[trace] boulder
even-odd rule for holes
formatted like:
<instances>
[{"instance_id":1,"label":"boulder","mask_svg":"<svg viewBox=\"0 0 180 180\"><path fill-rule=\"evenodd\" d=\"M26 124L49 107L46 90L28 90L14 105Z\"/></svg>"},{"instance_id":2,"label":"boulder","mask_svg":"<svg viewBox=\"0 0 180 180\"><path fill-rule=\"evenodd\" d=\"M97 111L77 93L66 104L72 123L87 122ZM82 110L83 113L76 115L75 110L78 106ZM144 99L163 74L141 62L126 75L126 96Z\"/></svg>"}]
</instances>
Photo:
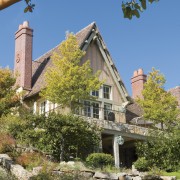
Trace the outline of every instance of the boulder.
<instances>
[{"instance_id":1,"label":"boulder","mask_svg":"<svg viewBox=\"0 0 180 180\"><path fill-rule=\"evenodd\" d=\"M156 175L146 175L141 179L144 180L163 180L160 176Z\"/></svg>"},{"instance_id":2,"label":"boulder","mask_svg":"<svg viewBox=\"0 0 180 180\"><path fill-rule=\"evenodd\" d=\"M32 171L33 176L34 175L38 175L42 169L42 166L37 166L39 167L34 167Z\"/></svg>"},{"instance_id":3,"label":"boulder","mask_svg":"<svg viewBox=\"0 0 180 180\"><path fill-rule=\"evenodd\" d=\"M69 161L68 160L67 165L74 166L75 166L75 162L73 161Z\"/></svg>"},{"instance_id":4,"label":"boulder","mask_svg":"<svg viewBox=\"0 0 180 180\"><path fill-rule=\"evenodd\" d=\"M95 176L94 174L93 178L100 179L114 180L118 180L119 178L117 174L113 173L109 173L95 172Z\"/></svg>"},{"instance_id":5,"label":"boulder","mask_svg":"<svg viewBox=\"0 0 180 180\"><path fill-rule=\"evenodd\" d=\"M16 165L18 164L14 165L11 165L11 166L10 172L17 178L19 179L17 180L27 180L33 175L31 173L26 170L20 165Z\"/></svg>"},{"instance_id":6,"label":"boulder","mask_svg":"<svg viewBox=\"0 0 180 180\"><path fill-rule=\"evenodd\" d=\"M128 174L124 173L117 173L117 175L119 179L117 180L125 180L125 176Z\"/></svg>"},{"instance_id":7,"label":"boulder","mask_svg":"<svg viewBox=\"0 0 180 180\"><path fill-rule=\"evenodd\" d=\"M164 180L176 180L176 176L162 176L160 177Z\"/></svg>"},{"instance_id":8,"label":"boulder","mask_svg":"<svg viewBox=\"0 0 180 180\"><path fill-rule=\"evenodd\" d=\"M13 163L12 159L6 154L0 154L0 164L5 168L8 170L10 170L11 166Z\"/></svg>"},{"instance_id":9,"label":"boulder","mask_svg":"<svg viewBox=\"0 0 180 180\"><path fill-rule=\"evenodd\" d=\"M87 179L89 179L93 178L94 172L92 171L82 171L81 170L80 175Z\"/></svg>"},{"instance_id":10,"label":"boulder","mask_svg":"<svg viewBox=\"0 0 180 180\"><path fill-rule=\"evenodd\" d=\"M141 180L143 179L139 176L135 176L134 178L133 176L133 180Z\"/></svg>"},{"instance_id":11,"label":"boulder","mask_svg":"<svg viewBox=\"0 0 180 180\"><path fill-rule=\"evenodd\" d=\"M133 180L133 177L129 175L126 175L125 178L125 180Z\"/></svg>"}]
</instances>

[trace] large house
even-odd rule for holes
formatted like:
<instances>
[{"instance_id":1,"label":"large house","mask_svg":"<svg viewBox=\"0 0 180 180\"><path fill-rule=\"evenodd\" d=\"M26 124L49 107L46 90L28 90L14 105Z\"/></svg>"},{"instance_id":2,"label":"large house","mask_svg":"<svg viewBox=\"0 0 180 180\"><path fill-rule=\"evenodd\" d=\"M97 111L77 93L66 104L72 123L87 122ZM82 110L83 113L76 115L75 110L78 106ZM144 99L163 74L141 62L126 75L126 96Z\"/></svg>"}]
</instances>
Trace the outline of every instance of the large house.
<instances>
[{"instance_id":1,"label":"large house","mask_svg":"<svg viewBox=\"0 0 180 180\"><path fill-rule=\"evenodd\" d=\"M105 79L103 86L97 91L92 91L92 95L97 97L97 100L92 103L85 100L84 107L77 113L89 121L96 121L103 129L101 137L102 139L100 147L100 151L112 154L115 159L115 164L117 167L122 166L131 167L133 161L137 159L135 151L134 142L137 140L142 140L146 137L147 130L146 128L134 125L130 125L129 122L135 117L139 116L140 111L136 105L131 103L131 99L112 59L100 33L95 23L93 22L86 27L79 31L76 35L80 48L86 52L86 53L82 60L82 63L89 59L94 72L101 69L100 80ZM55 109L58 110L60 109L58 104L54 104L45 99L41 98L39 94L41 89L45 87L45 79L44 75L48 67L52 65L51 54L57 50L58 46L50 50L34 61L32 59L32 55L33 29L30 28L29 24L26 20L23 24L19 25L19 29L15 34L15 53L14 70L15 74L18 74L16 82L19 86L21 90L25 90L26 94L24 98L24 103L33 109L34 113L45 113ZM142 68L133 75L132 82L134 89L143 84L145 76L143 73Z\"/></svg>"}]
</instances>

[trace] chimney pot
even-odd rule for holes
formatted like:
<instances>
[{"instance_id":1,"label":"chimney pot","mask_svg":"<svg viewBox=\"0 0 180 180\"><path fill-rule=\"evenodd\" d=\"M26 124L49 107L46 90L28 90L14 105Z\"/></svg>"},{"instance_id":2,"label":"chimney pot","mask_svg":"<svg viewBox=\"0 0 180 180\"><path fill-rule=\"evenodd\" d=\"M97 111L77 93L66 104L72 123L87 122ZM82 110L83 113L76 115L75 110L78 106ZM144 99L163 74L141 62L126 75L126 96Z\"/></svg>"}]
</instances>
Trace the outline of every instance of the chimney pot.
<instances>
[{"instance_id":1,"label":"chimney pot","mask_svg":"<svg viewBox=\"0 0 180 180\"><path fill-rule=\"evenodd\" d=\"M19 26L19 30L22 29L23 25L21 23Z\"/></svg>"},{"instance_id":2,"label":"chimney pot","mask_svg":"<svg viewBox=\"0 0 180 180\"><path fill-rule=\"evenodd\" d=\"M143 75L144 73L142 68L141 67L138 71L138 75Z\"/></svg>"},{"instance_id":3,"label":"chimney pot","mask_svg":"<svg viewBox=\"0 0 180 180\"><path fill-rule=\"evenodd\" d=\"M138 71L134 71L133 77L136 77L138 75Z\"/></svg>"},{"instance_id":4,"label":"chimney pot","mask_svg":"<svg viewBox=\"0 0 180 180\"><path fill-rule=\"evenodd\" d=\"M23 27L29 27L29 22L28 21L24 21L23 23Z\"/></svg>"}]
</instances>

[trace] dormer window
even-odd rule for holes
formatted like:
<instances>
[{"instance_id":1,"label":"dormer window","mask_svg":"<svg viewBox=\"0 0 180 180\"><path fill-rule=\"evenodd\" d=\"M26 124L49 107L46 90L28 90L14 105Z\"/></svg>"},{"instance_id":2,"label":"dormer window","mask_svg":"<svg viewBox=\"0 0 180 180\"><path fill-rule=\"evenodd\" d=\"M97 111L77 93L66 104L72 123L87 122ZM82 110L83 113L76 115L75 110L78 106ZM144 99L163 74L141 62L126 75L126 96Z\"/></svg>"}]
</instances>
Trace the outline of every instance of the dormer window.
<instances>
[{"instance_id":1,"label":"dormer window","mask_svg":"<svg viewBox=\"0 0 180 180\"><path fill-rule=\"evenodd\" d=\"M108 99L110 99L111 90L111 86L105 85L103 85L103 98Z\"/></svg>"}]
</instances>

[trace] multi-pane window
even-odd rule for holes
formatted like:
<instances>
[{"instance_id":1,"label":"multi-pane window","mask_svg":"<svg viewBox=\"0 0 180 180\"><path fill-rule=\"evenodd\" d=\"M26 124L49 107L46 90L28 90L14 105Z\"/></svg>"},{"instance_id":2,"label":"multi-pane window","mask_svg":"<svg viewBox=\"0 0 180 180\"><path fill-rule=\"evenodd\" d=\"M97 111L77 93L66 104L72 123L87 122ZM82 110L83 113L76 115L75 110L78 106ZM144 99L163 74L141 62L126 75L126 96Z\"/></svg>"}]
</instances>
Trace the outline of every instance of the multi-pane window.
<instances>
[{"instance_id":1,"label":"multi-pane window","mask_svg":"<svg viewBox=\"0 0 180 180\"><path fill-rule=\"evenodd\" d=\"M88 101L84 101L83 114L85 116L89 117L98 118L99 120L99 103L94 103L96 102L92 103Z\"/></svg>"},{"instance_id":2,"label":"multi-pane window","mask_svg":"<svg viewBox=\"0 0 180 180\"><path fill-rule=\"evenodd\" d=\"M84 115L88 117L91 117L91 109L90 102L88 101L84 101Z\"/></svg>"},{"instance_id":3,"label":"multi-pane window","mask_svg":"<svg viewBox=\"0 0 180 180\"><path fill-rule=\"evenodd\" d=\"M99 103L93 103L93 118L98 118L99 120Z\"/></svg>"},{"instance_id":4,"label":"multi-pane window","mask_svg":"<svg viewBox=\"0 0 180 180\"><path fill-rule=\"evenodd\" d=\"M107 120L108 120L108 116L112 109L112 105L110 104L104 104L104 119Z\"/></svg>"},{"instance_id":5,"label":"multi-pane window","mask_svg":"<svg viewBox=\"0 0 180 180\"><path fill-rule=\"evenodd\" d=\"M103 97L106 99L110 99L111 87L106 85L104 85L103 88Z\"/></svg>"},{"instance_id":6,"label":"multi-pane window","mask_svg":"<svg viewBox=\"0 0 180 180\"><path fill-rule=\"evenodd\" d=\"M92 96L100 97L99 96L99 91L95 90L93 91L92 92Z\"/></svg>"},{"instance_id":7,"label":"multi-pane window","mask_svg":"<svg viewBox=\"0 0 180 180\"><path fill-rule=\"evenodd\" d=\"M45 101L41 103L40 106L40 114L44 114L46 110L46 101Z\"/></svg>"}]
</instances>

